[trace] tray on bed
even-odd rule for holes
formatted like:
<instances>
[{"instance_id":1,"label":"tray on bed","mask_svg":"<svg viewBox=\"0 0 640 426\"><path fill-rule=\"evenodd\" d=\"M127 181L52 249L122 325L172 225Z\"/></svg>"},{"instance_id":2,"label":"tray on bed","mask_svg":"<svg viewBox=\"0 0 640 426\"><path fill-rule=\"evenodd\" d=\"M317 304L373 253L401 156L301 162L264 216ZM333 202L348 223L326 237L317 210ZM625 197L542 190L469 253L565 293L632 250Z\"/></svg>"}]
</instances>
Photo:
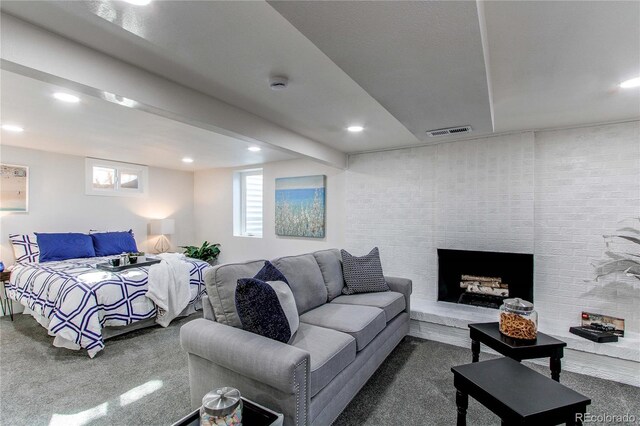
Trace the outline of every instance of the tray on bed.
<instances>
[{"instance_id":1,"label":"tray on bed","mask_svg":"<svg viewBox=\"0 0 640 426\"><path fill-rule=\"evenodd\" d=\"M147 258L146 262L140 262L133 264L120 265L118 266L113 266L108 263L99 263L95 265L99 269L112 272L118 272L129 269L133 268L153 265L161 262L161 259L155 258Z\"/></svg>"}]
</instances>

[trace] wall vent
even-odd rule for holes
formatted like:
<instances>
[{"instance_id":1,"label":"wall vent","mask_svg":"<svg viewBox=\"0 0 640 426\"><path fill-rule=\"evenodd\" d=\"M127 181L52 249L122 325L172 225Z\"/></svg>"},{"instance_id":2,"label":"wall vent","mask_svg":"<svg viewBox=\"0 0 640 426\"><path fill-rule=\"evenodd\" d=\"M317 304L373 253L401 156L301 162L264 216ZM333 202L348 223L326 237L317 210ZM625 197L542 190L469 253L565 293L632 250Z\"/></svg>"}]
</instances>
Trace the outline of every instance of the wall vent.
<instances>
[{"instance_id":1,"label":"wall vent","mask_svg":"<svg viewBox=\"0 0 640 426\"><path fill-rule=\"evenodd\" d=\"M433 137L452 135L467 133L470 133L472 130L471 126L457 126L459 127L454 127L438 129L427 131L428 136Z\"/></svg>"}]
</instances>

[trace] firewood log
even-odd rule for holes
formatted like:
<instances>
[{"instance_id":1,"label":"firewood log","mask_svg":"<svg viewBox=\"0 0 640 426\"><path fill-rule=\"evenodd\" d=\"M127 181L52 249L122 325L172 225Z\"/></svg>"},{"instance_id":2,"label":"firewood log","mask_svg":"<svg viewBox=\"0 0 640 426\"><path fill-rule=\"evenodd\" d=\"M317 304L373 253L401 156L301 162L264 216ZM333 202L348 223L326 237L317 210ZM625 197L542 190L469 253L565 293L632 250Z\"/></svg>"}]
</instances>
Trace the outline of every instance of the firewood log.
<instances>
[{"instance_id":1,"label":"firewood log","mask_svg":"<svg viewBox=\"0 0 640 426\"><path fill-rule=\"evenodd\" d=\"M487 277L483 276L467 275L462 275L461 278L462 281L477 281L496 282L501 283L503 278L499 277Z\"/></svg>"}]
</instances>

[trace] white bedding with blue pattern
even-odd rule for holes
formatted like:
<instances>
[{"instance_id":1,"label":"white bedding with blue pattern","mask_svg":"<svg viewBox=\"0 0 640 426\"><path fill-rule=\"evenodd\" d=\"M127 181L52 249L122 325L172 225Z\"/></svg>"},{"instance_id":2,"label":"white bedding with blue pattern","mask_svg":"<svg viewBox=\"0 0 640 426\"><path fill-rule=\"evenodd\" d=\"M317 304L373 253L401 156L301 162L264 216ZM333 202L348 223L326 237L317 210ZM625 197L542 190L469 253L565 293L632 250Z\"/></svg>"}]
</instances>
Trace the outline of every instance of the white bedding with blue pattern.
<instances>
[{"instance_id":1,"label":"white bedding with blue pattern","mask_svg":"<svg viewBox=\"0 0 640 426\"><path fill-rule=\"evenodd\" d=\"M95 264L105 262L109 258L96 257L52 262L18 264L12 271L10 284L6 287L8 296L17 301L33 312L36 319L49 330L49 334L56 337L54 345L78 349L85 348L91 358L104 347L102 328L106 326L124 326L156 316L156 307L152 301L145 296L148 286L148 266L128 269L121 272L114 273L97 269ZM206 293L204 283L204 270L209 267L209 263L189 258L184 259L190 266L190 281L191 299L188 306L200 306L201 297Z\"/></svg>"}]
</instances>

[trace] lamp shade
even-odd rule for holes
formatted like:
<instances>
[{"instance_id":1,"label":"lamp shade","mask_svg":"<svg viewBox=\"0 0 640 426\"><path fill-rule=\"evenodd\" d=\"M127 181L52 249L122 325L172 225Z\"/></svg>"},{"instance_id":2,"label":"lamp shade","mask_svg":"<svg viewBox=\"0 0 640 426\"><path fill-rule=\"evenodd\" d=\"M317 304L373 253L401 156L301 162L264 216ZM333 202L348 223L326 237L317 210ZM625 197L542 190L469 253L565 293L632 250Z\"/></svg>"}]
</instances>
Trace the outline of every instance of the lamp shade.
<instances>
[{"instance_id":1,"label":"lamp shade","mask_svg":"<svg viewBox=\"0 0 640 426\"><path fill-rule=\"evenodd\" d=\"M170 235L174 234L175 230L175 219L160 219L158 220L152 220L150 224L150 235Z\"/></svg>"}]
</instances>

